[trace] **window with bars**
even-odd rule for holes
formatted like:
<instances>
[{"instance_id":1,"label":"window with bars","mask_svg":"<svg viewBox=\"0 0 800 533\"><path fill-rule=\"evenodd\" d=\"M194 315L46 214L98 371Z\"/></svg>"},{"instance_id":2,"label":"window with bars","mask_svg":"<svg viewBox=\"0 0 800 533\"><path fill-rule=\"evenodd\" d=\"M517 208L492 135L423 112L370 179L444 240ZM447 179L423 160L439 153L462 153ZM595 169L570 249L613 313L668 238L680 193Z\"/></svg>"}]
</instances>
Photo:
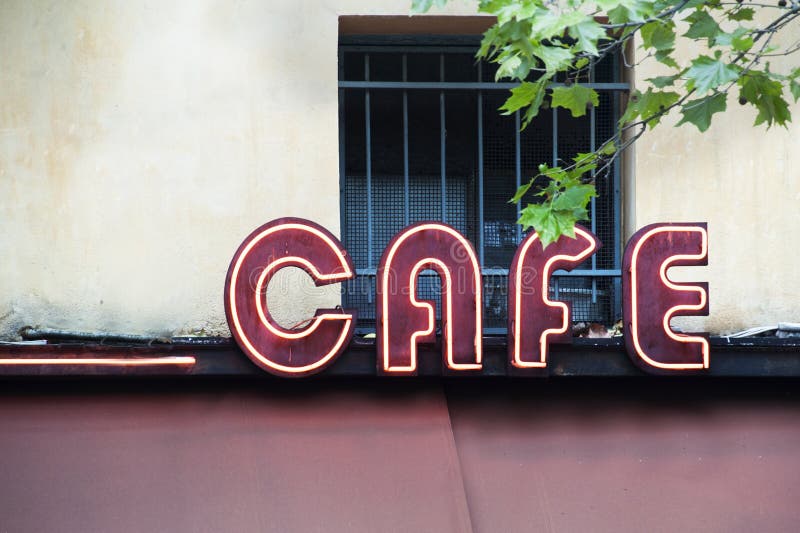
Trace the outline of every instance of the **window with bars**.
<instances>
[{"instance_id":1,"label":"window with bars","mask_svg":"<svg viewBox=\"0 0 800 533\"><path fill-rule=\"evenodd\" d=\"M389 240L405 226L424 220L445 221L471 240L480 258L484 283L484 333L505 333L508 270L515 251L524 234L516 223L519 208L507 202L520 184L536 174L540 163L556 164L588 150L615 134L619 108L619 95L629 87L620 81L618 58L609 58L597 65L584 83L600 93L600 107L576 119L565 109L545 109L521 132L519 113L504 117L498 110L515 84L494 82L496 66L473 59L479 41L472 37L379 38L342 36L339 47L339 84L341 212L342 240L355 262L357 277L343 285L343 306L358 309L361 332L375 329L375 274L380 257ZM620 171L616 165L608 175L597 177L598 198L592 200L588 225L604 244L598 253L572 272L556 271L551 281L551 297L572 302L573 320L612 324L620 315ZM440 279L433 271L422 272L418 285L418 298L435 301L440 314ZM535 202L533 195L523 202Z\"/></svg>"}]
</instances>

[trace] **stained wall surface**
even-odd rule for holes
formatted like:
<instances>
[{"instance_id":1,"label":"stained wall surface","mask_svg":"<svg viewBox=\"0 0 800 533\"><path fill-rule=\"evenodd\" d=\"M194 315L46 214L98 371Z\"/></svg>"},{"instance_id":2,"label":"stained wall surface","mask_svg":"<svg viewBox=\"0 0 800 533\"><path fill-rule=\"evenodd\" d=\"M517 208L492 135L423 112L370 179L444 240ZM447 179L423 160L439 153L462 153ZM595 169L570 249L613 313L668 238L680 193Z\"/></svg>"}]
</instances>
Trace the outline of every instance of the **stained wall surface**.
<instances>
[{"instance_id":1,"label":"stained wall surface","mask_svg":"<svg viewBox=\"0 0 800 533\"><path fill-rule=\"evenodd\" d=\"M738 93L734 90L727 103L728 113L717 115L708 131L700 133L691 125L671 128L680 116L667 118L665 126L643 136L636 145L634 170L627 191L627 232L656 221L707 221L709 225L709 267L676 274L678 280L707 280L710 284L710 316L706 319L683 319L684 326L722 333L759 325L800 321L800 279L794 266L796 251L800 246L800 233L794 230L798 222L797 207L800 193L800 103L790 106L796 121L786 128L776 126L766 131L765 126L753 127L757 112L751 107L738 105ZM773 71L788 72L799 61L795 56L770 58ZM800 23L796 21L775 38L776 43L791 44L800 33ZM636 80L657 76L661 72L653 62L645 62L636 69ZM683 49L676 55L687 57L691 50Z\"/></svg>"},{"instance_id":2,"label":"stained wall surface","mask_svg":"<svg viewBox=\"0 0 800 533\"><path fill-rule=\"evenodd\" d=\"M12 337L22 325L165 335L188 334L227 335L221 293L227 264L240 241L257 226L279 216L308 217L339 233L339 203L337 108L337 40L340 15L406 15L411 0L264 1L80 2L59 3L13 0L0 3L0 250L0 337ZM751 129L752 112L735 110L702 137L686 127L648 134L639 145L626 191L628 230L657 220L709 220L712 238L711 265L690 275L712 282L712 317L699 326L717 332L781 320L797 320L795 303L800 297L791 255L800 242L794 227L798 188L797 126L764 132ZM317 307L338 304L338 288L316 289L301 275L289 273L282 289L270 295L272 308L284 325L298 323ZM473 4L454 2L444 14L473 15ZM636 75L640 79L650 74L644 66Z\"/></svg>"}]
</instances>

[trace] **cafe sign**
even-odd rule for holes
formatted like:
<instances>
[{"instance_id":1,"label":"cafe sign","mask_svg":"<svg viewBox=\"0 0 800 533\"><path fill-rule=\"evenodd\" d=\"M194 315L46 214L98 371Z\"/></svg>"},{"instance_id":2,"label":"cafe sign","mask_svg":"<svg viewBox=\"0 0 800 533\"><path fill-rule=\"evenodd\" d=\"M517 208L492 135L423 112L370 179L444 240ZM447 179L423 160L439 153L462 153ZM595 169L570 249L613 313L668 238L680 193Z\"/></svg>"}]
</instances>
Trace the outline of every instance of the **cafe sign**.
<instances>
[{"instance_id":1,"label":"cafe sign","mask_svg":"<svg viewBox=\"0 0 800 533\"><path fill-rule=\"evenodd\" d=\"M265 371L279 376L298 377L315 374L330 366L351 343L358 319L353 309L319 309L307 325L299 329L284 329L272 318L266 298L266 286L281 268L297 267L305 271L318 286L354 279L355 270L351 257L335 236L314 222L297 218L281 218L264 224L249 235L234 254L226 278L224 296L227 321L235 341L250 360ZM453 227L439 222L421 222L403 229L389 242L382 255L376 276L376 362L378 375L416 375L419 345L436 342L435 303L417 299L416 287L420 273L431 269L441 277L441 355L444 374L480 373L483 363L482 313L483 301L480 265L471 243ZM708 240L706 223L660 223L646 226L633 235L625 249L622 273L624 338L630 360L646 372L668 374L697 371L710 368L708 335L679 333L670 328L670 320L677 316L704 316L708 314L708 284L700 282L675 282L668 276L671 266L707 266ZM576 268L599 249L601 243L588 229L577 226L574 238L564 237L544 249L535 231L521 241L509 269L507 343L510 369L546 369L550 344L571 342L571 312L569 303L549 298L549 283L552 272Z\"/></svg>"}]
</instances>

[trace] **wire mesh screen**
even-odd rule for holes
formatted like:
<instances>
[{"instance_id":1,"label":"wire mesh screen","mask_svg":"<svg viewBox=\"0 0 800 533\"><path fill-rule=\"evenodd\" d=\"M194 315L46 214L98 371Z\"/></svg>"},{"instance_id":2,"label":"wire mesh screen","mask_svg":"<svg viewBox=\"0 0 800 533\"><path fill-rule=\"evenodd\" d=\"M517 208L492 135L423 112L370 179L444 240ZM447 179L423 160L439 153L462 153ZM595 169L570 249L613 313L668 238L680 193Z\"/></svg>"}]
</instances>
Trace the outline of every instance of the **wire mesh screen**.
<instances>
[{"instance_id":1,"label":"wire mesh screen","mask_svg":"<svg viewBox=\"0 0 800 533\"><path fill-rule=\"evenodd\" d=\"M357 278L343 284L343 306L358 309L360 331L375 328L375 271L388 241L406 225L425 220L443 221L453 226L472 242L482 259L483 279L484 324L487 332L501 332L506 328L508 270L517 246L525 234L517 224L518 207L507 202L518 186L537 174L539 164L563 164L578 153L590 150L615 134L617 112L615 92L600 90L600 107L582 117L573 118L568 111L545 109L522 131L518 116L502 116L498 111L509 92L478 85L492 80L494 65L477 65L472 54L461 47L409 47L344 46L340 55L340 80L364 82L358 87L340 88L340 148L343 165L341 179L342 237L356 265ZM571 274L557 273L551 280L550 297L571 303L574 321L612 323L619 314L619 199L617 169L613 166L596 178L599 197L593 201L590 221L586 222L603 242L603 248ZM417 299L435 301L438 320L441 315L441 281L433 271L423 271L417 283ZM616 77L615 60L606 60L596 67L595 81L612 82ZM523 200L523 204L539 201L531 192ZM417 82L435 82L434 86L419 88Z\"/></svg>"}]
</instances>

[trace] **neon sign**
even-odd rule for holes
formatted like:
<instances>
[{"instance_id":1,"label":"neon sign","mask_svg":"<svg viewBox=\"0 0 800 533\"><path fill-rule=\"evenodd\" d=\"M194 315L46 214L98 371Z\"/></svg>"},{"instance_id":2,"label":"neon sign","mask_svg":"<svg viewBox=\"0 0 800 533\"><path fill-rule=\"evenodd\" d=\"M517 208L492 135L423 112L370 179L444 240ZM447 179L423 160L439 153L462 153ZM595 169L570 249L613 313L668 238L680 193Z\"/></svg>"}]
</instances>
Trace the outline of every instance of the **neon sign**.
<instances>
[{"instance_id":1,"label":"neon sign","mask_svg":"<svg viewBox=\"0 0 800 533\"><path fill-rule=\"evenodd\" d=\"M354 278L354 264L340 242L324 228L305 219L283 218L268 223L255 230L242 243L232 259L225 285L225 311L233 337L247 356L264 371L283 376L303 376L320 372L334 361L351 342L356 322L354 310L318 310L310 324L299 330L281 328L270 316L265 294L269 281L281 267L301 267L318 285L337 283ZM405 228L390 241L380 261L376 279L377 372L384 375L414 375L417 371L418 344L436 342L434 303L417 300L417 283L424 270L434 270L442 279L442 361L444 373L463 373L482 369L482 281L478 259L469 241L454 228L438 222L423 222ZM709 346L705 336L676 333L669 324L674 316L708 314L708 289L706 283L677 283L668 278L669 267L707 265L708 241L706 223L650 225L636 233L626 247L623 270L624 334L627 352L636 365L650 373L670 373L703 370L709 368ZM527 236L518 248L510 269L508 299L508 367L521 370L546 368L549 344L570 342L570 304L549 298L549 279L556 269L571 270L595 254L601 243L589 230L576 226L575 239L564 237L544 250L535 232Z\"/></svg>"},{"instance_id":2,"label":"neon sign","mask_svg":"<svg viewBox=\"0 0 800 533\"><path fill-rule=\"evenodd\" d=\"M548 292L550 277L555 269L571 270L593 254L600 246L598 239L584 228L576 226L574 239L562 238L544 250L537 234L533 232L524 239L517 250L510 269L508 297L508 347L510 364L518 368L544 368L547 364L548 346L550 342L569 342L571 335L569 331L571 312L569 303L549 300Z\"/></svg>"},{"instance_id":3,"label":"neon sign","mask_svg":"<svg viewBox=\"0 0 800 533\"><path fill-rule=\"evenodd\" d=\"M414 374L417 369L417 343L435 341L435 318L433 302L416 300L417 291L416 284L421 272L427 269L435 270L442 277L443 351L447 371L480 370L482 366L482 281L477 257L470 243L455 229L443 223L418 223L405 229L392 239L382 257L377 275L377 294L379 304L377 308L377 337L378 371L384 374Z\"/></svg>"},{"instance_id":4,"label":"neon sign","mask_svg":"<svg viewBox=\"0 0 800 533\"><path fill-rule=\"evenodd\" d=\"M317 286L345 281L355 276L352 261L340 243L330 232L310 221L292 218L283 218L264 224L251 233L240 246L231 262L225 284L225 312L233 336L246 355L258 366L271 373L284 376L301 376L319 372L332 362L350 342L354 331L355 312L348 310L319 310L308 326L298 330L291 330L281 327L272 319L266 305L266 289L270 280L280 269L291 266L299 267L312 277Z\"/></svg>"},{"instance_id":5,"label":"neon sign","mask_svg":"<svg viewBox=\"0 0 800 533\"><path fill-rule=\"evenodd\" d=\"M626 248L623 266L623 316L626 327L625 339L627 350L634 363L649 372L667 372L685 370L700 370L709 368L709 344L706 336L675 333L670 326L672 316L708 316L708 283L677 283L668 278L668 269L673 266L705 266L708 261L708 237L706 223L688 224L653 224L640 229L630 240Z\"/></svg>"}]
</instances>

